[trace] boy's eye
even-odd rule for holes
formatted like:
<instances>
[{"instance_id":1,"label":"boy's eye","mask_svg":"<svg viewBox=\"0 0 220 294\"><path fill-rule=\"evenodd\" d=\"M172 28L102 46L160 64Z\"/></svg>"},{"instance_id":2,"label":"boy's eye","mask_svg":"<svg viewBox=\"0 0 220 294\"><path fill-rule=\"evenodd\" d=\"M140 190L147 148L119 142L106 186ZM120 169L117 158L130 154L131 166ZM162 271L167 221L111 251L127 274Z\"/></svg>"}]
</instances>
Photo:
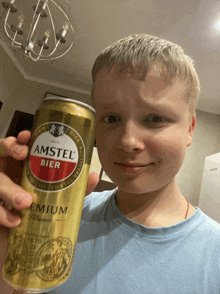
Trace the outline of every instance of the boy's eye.
<instances>
[{"instance_id":1,"label":"boy's eye","mask_svg":"<svg viewBox=\"0 0 220 294\"><path fill-rule=\"evenodd\" d=\"M166 121L168 120L164 118L159 116L151 116L153 117L149 117L145 119L145 122L150 123L156 123L156 124L165 122Z\"/></svg>"},{"instance_id":2,"label":"boy's eye","mask_svg":"<svg viewBox=\"0 0 220 294\"><path fill-rule=\"evenodd\" d=\"M112 123L116 123L120 121L120 117L118 117L114 115L108 115L104 117L103 120L105 122L111 124Z\"/></svg>"}]
</instances>

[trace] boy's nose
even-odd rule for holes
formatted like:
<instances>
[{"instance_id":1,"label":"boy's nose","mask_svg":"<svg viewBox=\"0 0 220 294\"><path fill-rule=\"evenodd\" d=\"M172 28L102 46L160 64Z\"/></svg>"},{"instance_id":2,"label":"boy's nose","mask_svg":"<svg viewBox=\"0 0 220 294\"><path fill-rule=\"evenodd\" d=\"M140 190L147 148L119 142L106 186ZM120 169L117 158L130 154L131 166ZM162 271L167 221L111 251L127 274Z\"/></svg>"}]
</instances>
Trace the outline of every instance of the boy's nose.
<instances>
[{"instance_id":1,"label":"boy's nose","mask_svg":"<svg viewBox=\"0 0 220 294\"><path fill-rule=\"evenodd\" d=\"M131 123L129 124L128 124L123 128L121 129L120 138L119 148L127 152L132 152L137 153L137 154L141 152L145 149L145 145L143 139L142 133L140 129L133 124Z\"/></svg>"}]
</instances>

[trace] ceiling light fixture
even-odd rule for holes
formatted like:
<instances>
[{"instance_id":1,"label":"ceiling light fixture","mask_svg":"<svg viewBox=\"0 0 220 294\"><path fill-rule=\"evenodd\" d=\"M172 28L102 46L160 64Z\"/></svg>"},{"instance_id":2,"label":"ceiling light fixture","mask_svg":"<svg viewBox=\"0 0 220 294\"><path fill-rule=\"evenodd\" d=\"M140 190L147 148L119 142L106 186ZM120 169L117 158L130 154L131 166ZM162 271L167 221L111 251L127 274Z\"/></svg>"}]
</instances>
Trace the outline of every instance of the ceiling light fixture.
<instances>
[{"instance_id":1,"label":"ceiling light fixture","mask_svg":"<svg viewBox=\"0 0 220 294\"><path fill-rule=\"evenodd\" d=\"M55 0L42 0L34 1L30 7L30 5L33 0L23 1L22 5L20 5L20 1L11 0L8 2L2 2L3 9L5 9L0 18L1 19L5 14L4 25L4 30L7 36L12 42L11 44L13 49L17 50L21 49L22 53L33 61L44 60L55 60L65 55L71 48L73 44L74 30L69 17L65 9ZM66 0L61 3L66 4L69 11L69 5L68 0Z\"/></svg>"}]
</instances>

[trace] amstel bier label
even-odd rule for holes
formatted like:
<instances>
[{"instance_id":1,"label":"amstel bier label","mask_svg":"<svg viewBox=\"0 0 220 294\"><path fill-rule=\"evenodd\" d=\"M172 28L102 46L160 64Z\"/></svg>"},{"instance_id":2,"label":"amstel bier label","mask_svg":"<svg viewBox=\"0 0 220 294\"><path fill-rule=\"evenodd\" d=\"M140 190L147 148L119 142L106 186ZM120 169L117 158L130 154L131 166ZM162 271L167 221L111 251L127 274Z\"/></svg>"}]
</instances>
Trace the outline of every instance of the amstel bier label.
<instances>
[{"instance_id":1,"label":"amstel bier label","mask_svg":"<svg viewBox=\"0 0 220 294\"><path fill-rule=\"evenodd\" d=\"M29 164L26 165L26 172L29 182L36 188L43 191L53 191L53 192L65 189L74 183L81 173L85 159L85 149L83 141L80 135L71 127L62 123L52 122L44 124L37 128L35 132L33 133L30 145Z\"/></svg>"}]
</instances>

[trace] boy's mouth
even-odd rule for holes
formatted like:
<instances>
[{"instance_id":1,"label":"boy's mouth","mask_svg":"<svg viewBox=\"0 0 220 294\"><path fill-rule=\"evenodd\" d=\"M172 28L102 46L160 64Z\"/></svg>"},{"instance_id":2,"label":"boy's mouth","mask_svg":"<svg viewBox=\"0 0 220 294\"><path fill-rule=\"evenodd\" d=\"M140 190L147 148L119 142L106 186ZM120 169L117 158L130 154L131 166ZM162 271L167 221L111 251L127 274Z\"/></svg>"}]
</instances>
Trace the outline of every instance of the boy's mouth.
<instances>
[{"instance_id":1,"label":"boy's mouth","mask_svg":"<svg viewBox=\"0 0 220 294\"><path fill-rule=\"evenodd\" d=\"M134 163L129 163L115 162L116 167L120 168L120 170L130 174L135 174L139 173L146 167L152 163L148 164Z\"/></svg>"},{"instance_id":2,"label":"boy's mouth","mask_svg":"<svg viewBox=\"0 0 220 294\"><path fill-rule=\"evenodd\" d=\"M130 162L124 163L120 162L116 162L116 164L124 166L133 167L138 167L147 166L139 163L128 163Z\"/></svg>"}]
</instances>

